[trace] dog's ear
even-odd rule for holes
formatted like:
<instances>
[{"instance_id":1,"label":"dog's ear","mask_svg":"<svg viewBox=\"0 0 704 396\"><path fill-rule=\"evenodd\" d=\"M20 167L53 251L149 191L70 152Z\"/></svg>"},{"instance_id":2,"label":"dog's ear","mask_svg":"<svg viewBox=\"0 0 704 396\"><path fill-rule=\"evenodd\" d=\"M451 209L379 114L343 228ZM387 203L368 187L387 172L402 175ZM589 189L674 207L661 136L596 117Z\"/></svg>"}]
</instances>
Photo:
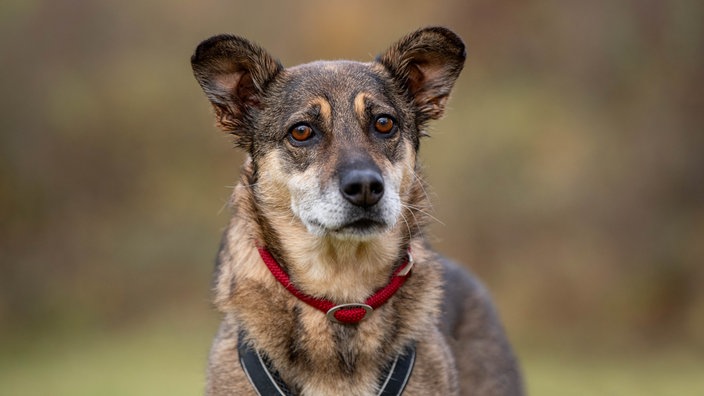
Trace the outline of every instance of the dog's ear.
<instances>
[{"instance_id":1,"label":"dog's ear","mask_svg":"<svg viewBox=\"0 0 704 396\"><path fill-rule=\"evenodd\" d=\"M451 31L442 27L429 27L411 33L394 44L383 54L377 57L377 61L387 68L398 82L403 90L410 96L416 109L418 124L421 125L431 119L439 119L443 114L445 105L455 81L462 70L466 56L465 46L461 38Z\"/></svg>"},{"instance_id":2,"label":"dog's ear","mask_svg":"<svg viewBox=\"0 0 704 396\"><path fill-rule=\"evenodd\" d=\"M195 77L205 92L215 111L217 127L234 135L236 144L246 149L250 148L252 140L250 121L253 113L262 109L262 99L267 85L283 69L282 65L262 48L240 37L229 35L218 35L210 38L200 43L191 59L191 63Z\"/></svg>"}]
</instances>

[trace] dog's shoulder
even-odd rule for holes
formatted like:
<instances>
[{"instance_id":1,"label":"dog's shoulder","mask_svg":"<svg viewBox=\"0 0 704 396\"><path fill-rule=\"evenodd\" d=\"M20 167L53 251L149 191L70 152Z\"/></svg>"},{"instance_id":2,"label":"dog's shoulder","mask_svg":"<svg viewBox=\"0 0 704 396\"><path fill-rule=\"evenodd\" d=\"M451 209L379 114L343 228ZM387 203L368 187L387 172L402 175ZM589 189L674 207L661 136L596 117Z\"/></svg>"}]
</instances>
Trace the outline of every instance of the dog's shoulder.
<instances>
[{"instance_id":1,"label":"dog's shoulder","mask_svg":"<svg viewBox=\"0 0 704 396\"><path fill-rule=\"evenodd\" d=\"M517 360L509 344L499 317L488 290L469 270L458 264L443 257L438 257L443 273L444 290L440 328L452 350L458 369L461 389L484 389L482 394L519 395L523 394L521 377Z\"/></svg>"},{"instance_id":2,"label":"dog's shoulder","mask_svg":"<svg viewBox=\"0 0 704 396\"><path fill-rule=\"evenodd\" d=\"M485 287L469 269L443 256L437 256L441 267L443 283L443 294L441 330L447 337L458 338L457 329L469 318L477 315L486 316L495 316L493 305L489 293Z\"/></svg>"},{"instance_id":3,"label":"dog's shoulder","mask_svg":"<svg viewBox=\"0 0 704 396\"><path fill-rule=\"evenodd\" d=\"M463 333L470 328L477 332L503 333L498 314L488 290L480 280L468 269L460 264L439 255L438 260L441 265L443 284L443 293L441 330L447 337L456 339L463 338ZM474 328L481 325L483 328Z\"/></svg>"}]
</instances>

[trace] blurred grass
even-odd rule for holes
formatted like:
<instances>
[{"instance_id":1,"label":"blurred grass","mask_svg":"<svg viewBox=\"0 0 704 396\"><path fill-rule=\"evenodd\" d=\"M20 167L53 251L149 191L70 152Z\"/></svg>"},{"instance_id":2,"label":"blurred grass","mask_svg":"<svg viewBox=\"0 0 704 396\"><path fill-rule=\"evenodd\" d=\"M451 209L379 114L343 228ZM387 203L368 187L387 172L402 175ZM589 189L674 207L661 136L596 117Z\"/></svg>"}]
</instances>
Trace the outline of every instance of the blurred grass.
<instances>
[{"instance_id":1,"label":"blurred grass","mask_svg":"<svg viewBox=\"0 0 704 396\"><path fill-rule=\"evenodd\" d=\"M45 338L27 345L13 347L14 353L0 355L0 395L46 396L79 395L89 396L160 395L197 395L203 393L208 349L217 325L215 316L197 319L197 315L189 313L185 315L170 314L165 317L155 317L140 325L134 325L129 328L78 336L60 336L56 339Z\"/></svg>"},{"instance_id":2,"label":"blurred grass","mask_svg":"<svg viewBox=\"0 0 704 396\"><path fill-rule=\"evenodd\" d=\"M125 329L87 336L47 339L27 345L14 347L15 353L3 355L0 361L0 395L40 396L149 395L195 395L203 393L208 348L216 327L215 316L193 319L199 315L189 314L186 321L179 313L171 313L166 316L153 318L141 324ZM635 354L601 354L595 357L587 353L567 352L556 353L552 347L524 348L518 345L530 396L591 395L654 395L704 395L704 363L684 350L675 350L664 353L642 351Z\"/></svg>"},{"instance_id":3,"label":"blurred grass","mask_svg":"<svg viewBox=\"0 0 704 396\"><path fill-rule=\"evenodd\" d=\"M647 353L631 355L613 354L586 357L579 354L561 354L553 355L535 350L523 357L524 370L530 395L539 396L599 395L604 396L650 395L655 396L686 395L704 395L704 363L682 350L656 354Z\"/></svg>"}]
</instances>

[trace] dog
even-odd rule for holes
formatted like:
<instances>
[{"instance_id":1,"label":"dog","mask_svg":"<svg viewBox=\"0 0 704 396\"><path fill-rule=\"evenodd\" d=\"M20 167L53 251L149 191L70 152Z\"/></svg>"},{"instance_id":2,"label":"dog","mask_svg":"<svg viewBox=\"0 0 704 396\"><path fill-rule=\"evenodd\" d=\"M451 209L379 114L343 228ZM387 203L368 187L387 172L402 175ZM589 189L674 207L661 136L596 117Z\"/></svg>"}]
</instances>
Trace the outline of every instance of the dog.
<instances>
[{"instance_id":1,"label":"dog","mask_svg":"<svg viewBox=\"0 0 704 396\"><path fill-rule=\"evenodd\" d=\"M212 105L217 127L233 136L235 144L248 154L231 201L234 213L221 242L214 277L214 304L224 317L209 356L206 395L523 395L520 370L486 290L470 273L431 250L423 231L430 208L416 156L428 122L442 117L449 94L465 63L465 44L455 33L443 27L428 27L405 36L371 62L320 61L287 68L258 45L235 35L218 35L201 42L191 59L194 75Z\"/></svg>"}]
</instances>

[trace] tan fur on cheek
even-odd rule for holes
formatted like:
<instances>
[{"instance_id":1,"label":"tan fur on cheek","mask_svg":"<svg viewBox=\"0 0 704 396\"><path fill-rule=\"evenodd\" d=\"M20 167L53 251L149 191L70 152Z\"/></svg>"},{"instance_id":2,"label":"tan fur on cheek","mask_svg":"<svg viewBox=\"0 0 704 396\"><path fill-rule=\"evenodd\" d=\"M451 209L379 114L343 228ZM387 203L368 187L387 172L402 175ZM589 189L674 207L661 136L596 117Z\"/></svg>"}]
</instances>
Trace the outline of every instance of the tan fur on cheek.
<instances>
[{"instance_id":1,"label":"tan fur on cheek","mask_svg":"<svg viewBox=\"0 0 704 396\"><path fill-rule=\"evenodd\" d=\"M310 167L304 172L296 172L285 168L278 152L272 152L263 157L260 163L260 176L258 181L257 192L260 199L267 211L266 216L286 216L290 222L294 217L300 219L300 210L295 209L304 201L310 201L312 196L317 197L317 193L320 189L320 177L318 170L314 167Z\"/></svg>"},{"instance_id":2,"label":"tan fur on cheek","mask_svg":"<svg viewBox=\"0 0 704 396\"><path fill-rule=\"evenodd\" d=\"M263 157L259 162L259 176L256 189L257 196L267 209L274 210L275 215L280 215L291 214L290 207L291 195L287 185L291 175L287 173L284 169L280 155L277 151L272 151Z\"/></svg>"}]
</instances>

